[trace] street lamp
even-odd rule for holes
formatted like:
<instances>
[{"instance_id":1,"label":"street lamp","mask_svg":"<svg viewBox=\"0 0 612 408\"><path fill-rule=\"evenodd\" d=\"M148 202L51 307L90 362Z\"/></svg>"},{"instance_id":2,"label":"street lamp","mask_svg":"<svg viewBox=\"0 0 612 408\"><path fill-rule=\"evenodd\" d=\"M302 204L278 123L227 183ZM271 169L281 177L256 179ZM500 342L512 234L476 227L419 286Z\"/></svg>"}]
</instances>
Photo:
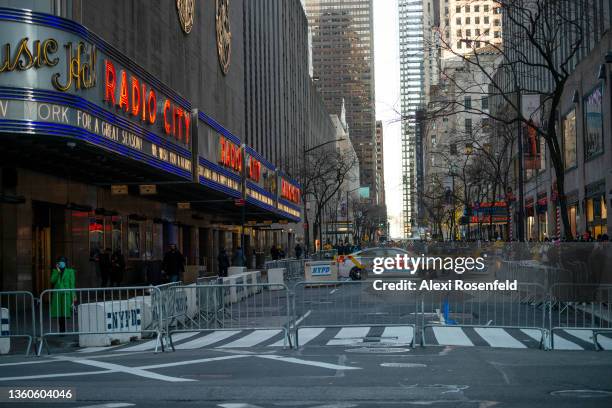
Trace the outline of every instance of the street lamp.
<instances>
[{"instance_id":1,"label":"street lamp","mask_svg":"<svg viewBox=\"0 0 612 408\"><path fill-rule=\"evenodd\" d=\"M304 150L304 154L312 151L328 144L343 141L347 139L343 138L337 138L339 139L331 140L327 141L323 143L308 149L306 149Z\"/></svg>"},{"instance_id":2,"label":"street lamp","mask_svg":"<svg viewBox=\"0 0 612 408\"><path fill-rule=\"evenodd\" d=\"M451 202L452 208L451 223L451 227L452 241L455 241L455 183L456 167L455 163L451 163L450 169L449 170L449 174L451 177L452 182L451 191Z\"/></svg>"},{"instance_id":3,"label":"street lamp","mask_svg":"<svg viewBox=\"0 0 612 408\"><path fill-rule=\"evenodd\" d=\"M358 187L351 190L348 190L346 193L346 211L347 229L347 233L348 235L349 217L349 213L350 215L349 208L349 194L360 189L360 187Z\"/></svg>"}]
</instances>

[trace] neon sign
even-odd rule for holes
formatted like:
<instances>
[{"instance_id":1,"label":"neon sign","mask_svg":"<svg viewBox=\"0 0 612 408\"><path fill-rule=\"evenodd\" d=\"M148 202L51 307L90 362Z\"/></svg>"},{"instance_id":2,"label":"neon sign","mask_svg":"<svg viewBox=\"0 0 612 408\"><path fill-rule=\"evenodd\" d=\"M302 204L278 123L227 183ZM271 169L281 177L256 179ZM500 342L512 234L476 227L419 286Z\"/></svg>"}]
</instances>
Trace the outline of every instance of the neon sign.
<instances>
[{"instance_id":1,"label":"neon sign","mask_svg":"<svg viewBox=\"0 0 612 408\"><path fill-rule=\"evenodd\" d=\"M300 200L300 189L286 181L287 180L282 179L281 184L281 197L285 199L294 203L299 204Z\"/></svg>"},{"instance_id":2,"label":"neon sign","mask_svg":"<svg viewBox=\"0 0 612 408\"><path fill-rule=\"evenodd\" d=\"M138 118L140 121L155 125L157 118L158 105L162 106L163 122L162 127L165 134L182 143L189 144L190 140L190 128L191 120L190 113L174 103L167 97L163 103L159 103L155 90L137 77L133 75L128 76L126 70L121 70L118 74L113 63L108 58L105 62L105 78L104 101L129 115Z\"/></svg>"},{"instance_id":3,"label":"neon sign","mask_svg":"<svg viewBox=\"0 0 612 408\"><path fill-rule=\"evenodd\" d=\"M242 171L242 151L240 147L226 139L226 138L220 135L220 151L219 164L230 169L234 170L238 172Z\"/></svg>"}]
</instances>

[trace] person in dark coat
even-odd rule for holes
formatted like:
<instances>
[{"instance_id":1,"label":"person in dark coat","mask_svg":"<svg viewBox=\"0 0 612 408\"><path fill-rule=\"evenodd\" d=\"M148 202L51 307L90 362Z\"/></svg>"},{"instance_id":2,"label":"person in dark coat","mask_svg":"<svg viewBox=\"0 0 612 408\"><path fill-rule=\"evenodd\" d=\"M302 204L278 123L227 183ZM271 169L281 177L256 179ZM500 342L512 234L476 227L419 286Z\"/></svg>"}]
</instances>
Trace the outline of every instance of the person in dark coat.
<instances>
[{"instance_id":1,"label":"person in dark coat","mask_svg":"<svg viewBox=\"0 0 612 408\"><path fill-rule=\"evenodd\" d=\"M219 276L223 277L227 277L228 275L228 269L230 265L230 261L226 251L225 248L221 248L220 252L217 258L219 271Z\"/></svg>"},{"instance_id":2,"label":"person in dark coat","mask_svg":"<svg viewBox=\"0 0 612 408\"><path fill-rule=\"evenodd\" d=\"M175 244L171 244L168 252L164 256L162 267L162 271L168 278L170 282L177 282L181 280L181 277L185 269L185 259L183 255L178 250Z\"/></svg>"},{"instance_id":3,"label":"person in dark coat","mask_svg":"<svg viewBox=\"0 0 612 408\"><path fill-rule=\"evenodd\" d=\"M303 251L301 246L298 242L295 247L295 253L296 259L301 259L302 253Z\"/></svg>"},{"instance_id":4,"label":"person in dark coat","mask_svg":"<svg viewBox=\"0 0 612 408\"><path fill-rule=\"evenodd\" d=\"M241 247L239 245L236 249L236 250L232 259L232 266L245 266L246 264L246 260Z\"/></svg>"},{"instance_id":5,"label":"person in dark coat","mask_svg":"<svg viewBox=\"0 0 612 408\"><path fill-rule=\"evenodd\" d=\"M125 260L120 250L117 250L112 254L111 259L111 284L116 287L120 286L123 279L125 268Z\"/></svg>"},{"instance_id":6,"label":"person in dark coat","mask_svg":"<svg viewBox=\"0 0 612 408\"><path fill-rule=\"evenodd\" d=\"M277 247L274 245L273 244L270 250L271 255L272 259L273 260L277 260L279 259L279 255Z\"/></svg>"},{"instance_id":7,"label":"person in dark coat","mask_svg":"<svg viewBox=\"0 0 612 408\"><path fill-rule=\"evenodd\" d=\"M101 287L106 287L111 281L111 272L112 268L111 261L111 249L107 248L100 254L99 254L97 258L100 272L101 280Z\"/></svg>"}]
</instances>

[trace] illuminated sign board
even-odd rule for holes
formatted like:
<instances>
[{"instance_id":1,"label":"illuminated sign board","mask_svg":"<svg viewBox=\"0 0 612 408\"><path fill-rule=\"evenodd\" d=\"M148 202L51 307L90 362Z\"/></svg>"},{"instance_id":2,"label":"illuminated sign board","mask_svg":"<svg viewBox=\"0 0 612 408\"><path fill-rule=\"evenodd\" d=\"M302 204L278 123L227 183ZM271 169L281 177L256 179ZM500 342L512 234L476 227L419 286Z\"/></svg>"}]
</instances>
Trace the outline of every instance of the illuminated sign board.
<instances>
[{"instance_id":1,"label":"illuminated sign board","mask_svg":"<svg viewBox=\"0 0 612 408\"><path fill-rule=\"evenodd\" d=\"M189 177L192 171L190 133L190 108L187 102L144 70L107 45L100 47L77 34L43 24L34 24L3 19L0 30L0 119L13 120L16 133L32 133L30 122L39 124L36 133L53 135L60 134L81 139L88 143L149 164L184 177ZM61 133L55 130L55 125L61 125ZM47 123L52 126L39 126Z\"/></svg>"}]
</instances>

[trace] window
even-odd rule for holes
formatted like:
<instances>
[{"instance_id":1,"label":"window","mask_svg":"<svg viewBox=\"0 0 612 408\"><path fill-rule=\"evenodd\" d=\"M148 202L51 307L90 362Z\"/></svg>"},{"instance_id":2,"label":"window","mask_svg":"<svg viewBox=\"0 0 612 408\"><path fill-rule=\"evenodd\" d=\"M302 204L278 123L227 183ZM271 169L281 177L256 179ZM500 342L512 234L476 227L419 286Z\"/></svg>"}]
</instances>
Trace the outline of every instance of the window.
<instances>
[{"instance_id":1,"label":"window","mask_svg":"<svg viewBox=\"0 0 612 408\"><path fill-rule=\"evenodd\" d=\"M485 5L483 6L484 12L489 12L489 5Z\"/></svg>"},{"instance_id":2,"label":"window","mask_svg":"<svg viewBox=\"0 0 612 408\"><path fill-rule=\"evenodd\" d=\"M456 18L456 23L457 25L461 25L462 23L461 18L459 17Z\"/></svg>"},{"instance_id":3,"label":"window","mask_svg":"<svg viewBox=\"0 0 612 408\"><path fill-rule=\"evenodd\" d=\"M494 26L499 27L501 24L499 19L495 19L494 22Z\"/></svg>"},{"instance_id":4,"label":"window","mask_svg":"<svg viewBox=\"0 0 612 408\"><path fill-rule=\"evenodd\" d=\"M480 24L480 17L475 17L475 24Z\"/></svg>"},{"instance_id":5,"label":"window","mask_svg":"<svg viewBox=\"0 0 612 408\"><path fill-rule=\"evenodd\" d=\"M462 41L458 41L457 44L457 48L460 49L462 48Z\"/></svg>"},{"instance_id":6,"label":"window","mask_svg":"<svg viewBox=\"0 0 612 408\"><path fill-rule=\"evenodd\" d=\"M462 32L459 28L456 33L457 37L461 37L462 36Z\"/></svg>"},{"instance_id":7,"label":"window","mask_svg":"<svg viewBox=\"0 0 612 408\"><path fill-rule=\"evenodd\" d=\"M471 101L471 96L466 96L464 99L464 105L466 109L471 109L472 106Z\"/></svg>"},{"instance_id":8,"label":"window","mask_svg":"<svg viewBox=\"0 0 612 408\"><path fill-rule=\"evenodd\" d=\"M584 102L584 120L585 124L584 137L584 141L585 161L603 152L603 131L602 108L602 101L603 91L602 86L598 86L595 90L585 97Z\"/></svg>"},{"instance_id":9,"label":"window","mask_svg":"<svg viewBox=\"0 0 612 408\"><path fill-rule=\"evenodd\" d=\"M466 5L465 8L466 13L468 13L472 10L470 10L470 5Z\"/></svg>"},{"instance_id":10,"label":"window","mask_svg":"<svg viewBox=\"0 0 612 408\"><path fill-rule=\"evenodd\" d=\"M466 17L466 25L472 24L471 23L471 19L470 17Z\"/></svg>"},{"instance_id":11,"label":"window","mask_svg":"<svg viewBox=\"0 0 612 408\"><path fill-rule=\"evenodd\" d=\"M453 155L457 155L457 147L456 143L451 143L449 147L450 147L450 154Z\"/></svg>"},{"instance_id":12,"label":"window","mask_svg":"<svg viewBox=\"0 0 612 408\"><path fill-rule=\"evenodd\" d=\"M461 13L461 8L460 6L456 6L456 13Z\"/></svg>"},{"instance_id":13,"label":"window","mask_svg":"<svg viewBox=\"0 0 612 408\"><path fill-rule=\"evenodd\" d=\"M484 24L489 24L490 21L488 16L485 16L484 19Z\"/></svg>"},{"instance_id":14,"label":"window","mask_svg":"<svg viewBox=\"0 0 612 408\"><path fill-rule=\"evenodd\" d=\"M470 136L472 135L472 119L468 118L466 118L464 123L466 136L467 135Z\"/></svg>"},{"instance_id":15,"label":"window","mask_svg":"<svg viewBox=\"0 0 612 408\"><path fill-rule=\"evenodd\" d=\"M563 142L563 151L565 167L567 169L575 167L577 163L576 140L576 114L575 110L573 110L565 116L562 120Z\"/></svg>"},{"instance_id":16,"label":"window","mask_svg":"<svg viewBox=\"0 0 612 408\"><path fill-rule=\"evenodd\" d=\"M483 110L485 110L489 109L488 97L484 96L481 100L481 106Z\"/></svg>"},{"instance_id":17,"label":"window","mask_svg":"<svg viewBox=\"0 0 612 408\"><path fill-rule=\"evenodd\" d=\"M500 38L500 33L499 31L495 31L494 34L494 38Z\"/></svg>"},{"instance_id":18,"label":"window","mask_svg":"<svg viewBox=\"0 0 612 408\"><path fill-rule=\"evenodd\" d=\"M471 31L472 30L468 29L466 31L466 37L469 37L467 38L471 37Z\"/></svg>"}]
</instances>

